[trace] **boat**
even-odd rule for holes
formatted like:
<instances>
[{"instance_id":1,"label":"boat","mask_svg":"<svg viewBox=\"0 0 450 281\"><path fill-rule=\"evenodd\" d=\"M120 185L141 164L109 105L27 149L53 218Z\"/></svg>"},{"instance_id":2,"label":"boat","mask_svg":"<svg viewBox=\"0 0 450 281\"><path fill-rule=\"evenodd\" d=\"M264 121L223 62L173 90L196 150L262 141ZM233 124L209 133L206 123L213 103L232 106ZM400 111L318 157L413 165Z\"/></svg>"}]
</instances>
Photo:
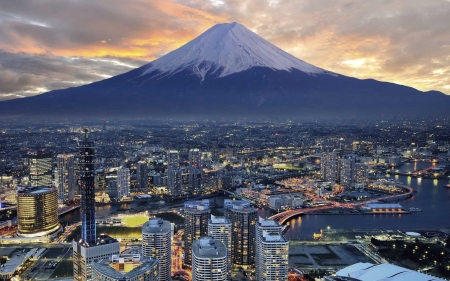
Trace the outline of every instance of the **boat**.
<instances>
[{"instance_id":1,"label":"boat","mask_svg":"<svg viewBox=\"0 0 450 281\"><path fill-rule=\"evenodd\" d=\"M444 187L449 188L450 188L450 184L446 184L448 185L444 185Z\"/></svg>"},{"instance_id":2,"label":"boat","mask_svg":"<svg viewBox=\"0 0 450 281\"><path fill-rule=\"evenodd\" d=\"M419 208L415 207L414 207L410 207L409 210L411 212L423 211Z\"/></svg>"}]
</instances>

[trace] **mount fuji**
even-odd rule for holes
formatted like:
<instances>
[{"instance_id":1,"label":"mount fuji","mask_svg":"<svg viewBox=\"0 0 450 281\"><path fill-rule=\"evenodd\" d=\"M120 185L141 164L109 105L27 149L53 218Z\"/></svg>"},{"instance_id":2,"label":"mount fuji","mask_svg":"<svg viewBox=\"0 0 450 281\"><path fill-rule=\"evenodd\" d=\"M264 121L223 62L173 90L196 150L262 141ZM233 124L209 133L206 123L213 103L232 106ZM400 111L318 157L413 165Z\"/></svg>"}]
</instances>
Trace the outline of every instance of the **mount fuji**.
<instances>
[{"instance_id":1,"label":"mount fuji","mask_svg":"<svg viewBox=\"0 0 450 281\"><path fill-rule=\"evenodd\" d=\"M367 118L385 116L430 116L449 115L450 97L436 91L422 92L412 88L391 83L381 82L371 79L362 80L337 74L307 63L285 52L238 23L216 25L183 46L141 67L114 77L79 87L57 90L31 97L0 102L0 115L99 117L260 117L269 116L320 117L326 118L345 117Z\"/></svg>"}]
</instances>

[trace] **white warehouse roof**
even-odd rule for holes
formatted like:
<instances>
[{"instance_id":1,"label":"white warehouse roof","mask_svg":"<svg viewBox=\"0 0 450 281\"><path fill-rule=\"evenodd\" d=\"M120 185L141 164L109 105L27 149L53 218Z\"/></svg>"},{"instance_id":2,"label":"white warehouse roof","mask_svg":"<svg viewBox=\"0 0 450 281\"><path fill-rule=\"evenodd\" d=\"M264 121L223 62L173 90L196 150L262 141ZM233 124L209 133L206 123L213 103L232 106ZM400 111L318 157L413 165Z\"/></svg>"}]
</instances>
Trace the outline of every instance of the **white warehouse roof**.
<instances>
[{"instance_id":1,"label":"white warehouse roof","mask_svg":"<svg viewBox=\"0 0 450 281\"><path fill-rule=\"evenodd\" d=\"M369 263L357 263L341 270L336 273L337 276L350 277L358 279L362 281L412 281L410 280L419 281L445 281L445 280L401 267L390 264L382 264L376 265Z\"/></svg>"}]
</instances>

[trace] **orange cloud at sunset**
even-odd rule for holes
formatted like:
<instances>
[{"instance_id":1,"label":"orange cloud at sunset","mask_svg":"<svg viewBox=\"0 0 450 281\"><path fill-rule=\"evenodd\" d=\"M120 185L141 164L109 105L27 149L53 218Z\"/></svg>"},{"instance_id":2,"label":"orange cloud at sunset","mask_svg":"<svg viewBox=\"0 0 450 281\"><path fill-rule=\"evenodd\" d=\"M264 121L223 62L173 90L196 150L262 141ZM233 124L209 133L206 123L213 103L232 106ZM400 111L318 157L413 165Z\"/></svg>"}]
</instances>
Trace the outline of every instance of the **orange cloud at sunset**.
<instances>
[{"instance_id":1,"label":"orange cloud at sunset","mask_svg":"<svg viewBox=\"0 0 450 281\"><path fill-rule=\"evenodd\" d=\"M414 1L402 0L385 1L381 4L376 1L330 0L319 1L269 0L250 0L246 1L228 0L217 1L199 0L167 0L155 1L133 0L124 2L119 0L101 1L75 1L65 2L53 0L39 1L0 1L0 75L4 75L0 89L0 99L31 95L44 91L88 83L125 72L157 58L183 45L217 23L238 21L280 48L309 63L334 72L363 79L372 78L411 86L424 91L436 89L450 95L450 2L445 0ZM16 83L22 77L36 76L32 79L22 79L24 83Z\"/></svg>"}]
</instances>

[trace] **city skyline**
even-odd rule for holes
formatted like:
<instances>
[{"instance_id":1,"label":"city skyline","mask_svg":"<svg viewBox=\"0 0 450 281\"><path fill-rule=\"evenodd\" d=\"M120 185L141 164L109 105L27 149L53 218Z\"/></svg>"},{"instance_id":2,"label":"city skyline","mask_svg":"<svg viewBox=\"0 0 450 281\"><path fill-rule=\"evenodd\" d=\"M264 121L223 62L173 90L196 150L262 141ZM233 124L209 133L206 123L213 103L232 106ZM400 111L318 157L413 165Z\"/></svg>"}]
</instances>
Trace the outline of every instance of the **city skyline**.
<instances>
[{"instance_id":1,"label":"city skyline","mask_svg":"<svg viewBox=\"0 0 450 281\"><path fill-rule=\"evenodd\" d=\"M397 1L385 2L381 5L373 2L340 1L326 2L306 1L299 3L292 1L249 1L245 4L231 1L191 1L186 4L178 1L164 1L152 2L134 1L129 3L126 9L118 2L104 2L88 3L81 1L73 1L63 5L55 1L27 3L19 1L1 3L0 26L0 71L1 75L0 100L33 95L51 90L76 86L100 80L125 72L149 62L179 47L215 24L227 22L239 22L280 48L307 62L328 70L359 78L370 78L402 84L424 90L436 90L449 94L450 82L447 74L449 70L449 29L450 2L443 0L425 2ZM253 16L247 17L250 10Z\"/></svg>"}]
</instances>

